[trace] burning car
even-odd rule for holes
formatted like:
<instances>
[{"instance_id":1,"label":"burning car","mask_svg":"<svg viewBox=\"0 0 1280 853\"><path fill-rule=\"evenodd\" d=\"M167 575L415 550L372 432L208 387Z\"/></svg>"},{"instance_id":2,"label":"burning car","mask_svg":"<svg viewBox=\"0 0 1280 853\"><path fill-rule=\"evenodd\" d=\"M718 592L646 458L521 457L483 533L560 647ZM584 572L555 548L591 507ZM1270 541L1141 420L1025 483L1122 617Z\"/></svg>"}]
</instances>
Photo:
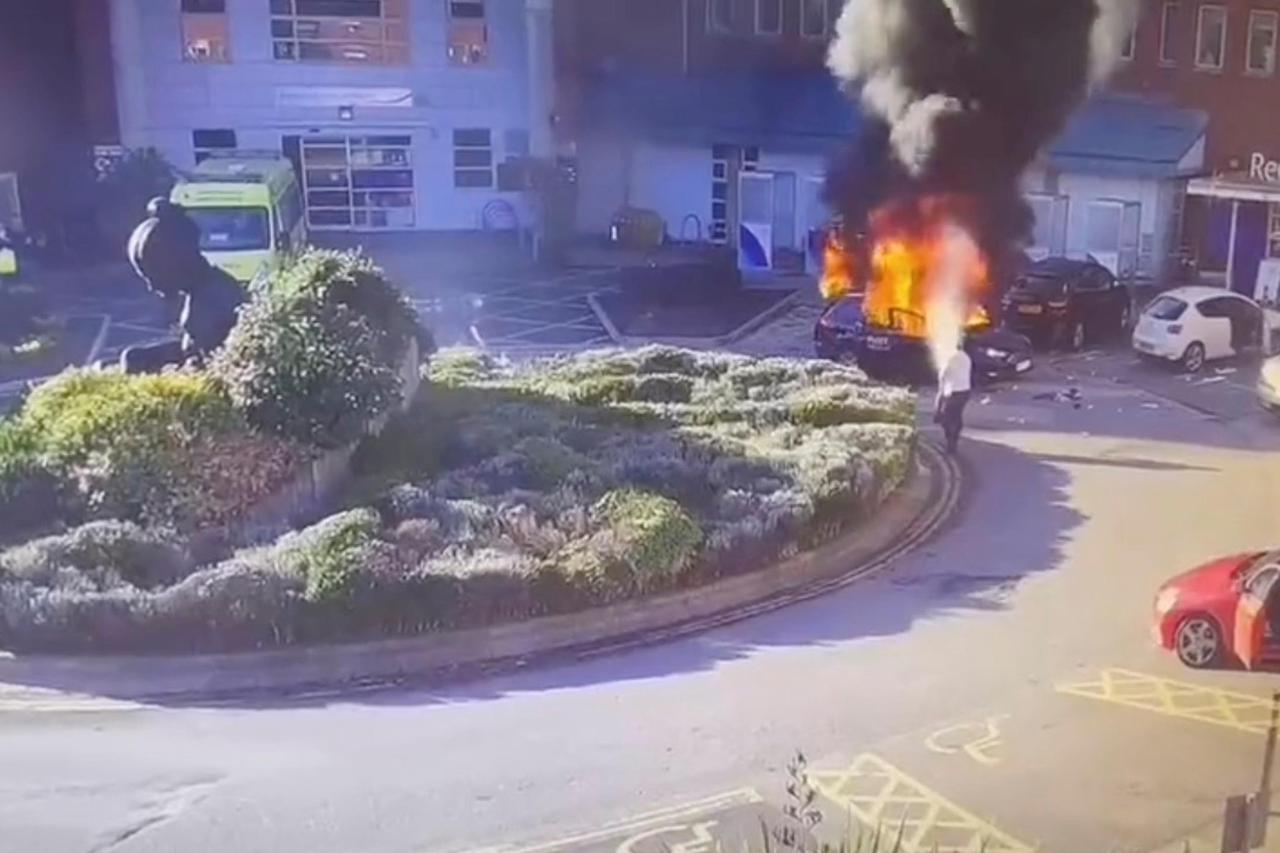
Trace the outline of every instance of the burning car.
<instances>
[{"instance_id":1,"label":"burning car","mask_svg":"<svg viewBox=\"0 0 1280 853\"><path fill-rule=\"evenodd\" d=\"M819 357L855 362L873 376L916 382L932 379L939 355L962 345L973 361L975 377L988 380L1007 379L1033 369L1031 341L1015 332L995 327L985 303L992 291L988 262L967 232L957 224L964 206L953 198L938 196L885 206L871 217L869 235L848 235L838 226L829 232L821 291L829 305L814 327L815 348Z\"/></svg>"},{"instance_id":2,"label":"burning car","mask_svg":"<svg viewBox=\"0 0 1280 853\"><path fill-rule=\"evenodd\" d=\"M883 328L869 325L863 309L863 295L847 296L831 304L818 320L814 332L815 350L818 357L861 365L870 375L910 381L927 381L935 376L926 339L899 332L896 328ZM1007 329L977 326L967 329L962 344L972 360L975 378L990 381L1006 380L1030 371L1033 366L1032 344L1028 338ZM921 322L920 318L911 318L912 325Z\"/></svg>"}]
</instances>

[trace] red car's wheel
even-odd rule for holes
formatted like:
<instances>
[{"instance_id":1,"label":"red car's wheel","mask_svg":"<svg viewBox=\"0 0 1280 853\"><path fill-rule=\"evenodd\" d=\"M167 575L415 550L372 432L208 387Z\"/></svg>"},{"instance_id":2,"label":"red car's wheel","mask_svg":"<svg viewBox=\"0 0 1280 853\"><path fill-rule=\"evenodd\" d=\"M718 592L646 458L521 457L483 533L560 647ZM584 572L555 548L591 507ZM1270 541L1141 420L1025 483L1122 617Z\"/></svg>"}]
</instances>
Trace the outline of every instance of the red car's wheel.
<instances>
[{"instance_id":1,"label":"red car's wheel","mask_svg":"<svg viewBox=\"0 0 1280 853\"><path fill-rule=\"evenodd\" d=\"M1190 668L1203 669L1216 665L1223 655L1223 642L1222 633L1216 621L1207 615L1195 614L1184 619L1178 626L1174 639L1175 650L1181 662Z\"/></svg>"}]
</instances>

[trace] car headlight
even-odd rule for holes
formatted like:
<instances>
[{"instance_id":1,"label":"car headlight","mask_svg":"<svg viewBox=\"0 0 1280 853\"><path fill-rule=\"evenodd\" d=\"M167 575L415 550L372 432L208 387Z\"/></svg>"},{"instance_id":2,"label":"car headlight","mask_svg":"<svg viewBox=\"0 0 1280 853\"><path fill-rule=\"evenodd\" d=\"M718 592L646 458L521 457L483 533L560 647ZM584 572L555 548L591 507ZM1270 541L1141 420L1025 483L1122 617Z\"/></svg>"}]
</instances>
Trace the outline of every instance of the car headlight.
<instances>
[{"instance_id":1,"label":"car headlight","mask_svg":"<svg viewBox=\"0 0 1280 853\"><path fill-rule=\"evenodd\" d=\"M1158 614L1162 616L1167 614L1175 608L1178 602L1179 592L1175 586L1161 590L1156 599L1155 605L1155 609Z\"/></svg>"},{"instance_id":2,"label":"car headlight","mask_svg":"<svg viewBox=\"0 0 1280 853\"><path fill-rule=\"evenodd\" d=\"M985 348L983 351L984 355L995 360L1005 360L1012 354L1008 351L996 348Z\"/></svg>"}]
</instances>

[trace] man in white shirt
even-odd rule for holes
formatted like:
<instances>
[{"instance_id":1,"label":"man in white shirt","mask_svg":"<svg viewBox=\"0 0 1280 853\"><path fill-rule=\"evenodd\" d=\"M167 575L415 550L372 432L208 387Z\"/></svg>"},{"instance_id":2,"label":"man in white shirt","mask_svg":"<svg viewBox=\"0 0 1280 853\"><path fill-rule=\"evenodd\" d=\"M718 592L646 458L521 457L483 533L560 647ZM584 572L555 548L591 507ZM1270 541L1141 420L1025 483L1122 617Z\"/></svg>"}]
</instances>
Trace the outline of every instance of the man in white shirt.
<instances>
[{"instance_id":1,"label":"man in white shirt","mask_svg":"<svg viewBox=\"0 0 1280 853\"><path fill-rule=\"evenodd\" d=\"M963 425L963 415L970 396L972 384L972 361L962 347L956 349L945 361L940 371L935 420L942 426L948 452L956 453Z\"/></svg>"}]
</instances>

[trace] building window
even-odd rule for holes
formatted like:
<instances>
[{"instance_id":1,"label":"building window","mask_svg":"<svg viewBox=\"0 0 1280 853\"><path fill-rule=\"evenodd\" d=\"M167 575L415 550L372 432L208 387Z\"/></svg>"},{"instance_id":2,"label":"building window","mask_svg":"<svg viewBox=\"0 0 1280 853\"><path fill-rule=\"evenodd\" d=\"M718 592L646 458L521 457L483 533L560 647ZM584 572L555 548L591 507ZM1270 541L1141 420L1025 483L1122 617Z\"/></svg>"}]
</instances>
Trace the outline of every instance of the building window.
<instances>
[{"instance_id":1,"label":"building window","mask_svg":"<svg viewBox=\"0 0 1280 853\"><path fill-rule=\"evenodd\" d=\"M1176 64L1177 58L1177 47L1180 35L1180 4L1176 2L1165 2L1162 8L1159 59L1161 64L1171 66Z\"/></svg>"},{"instance_id":2,"label":"building window","mask_svg":"<svg viewBox=\"0 0 1280 853\"><path fill-rule=\"evenodd\" d=\"M1268 204L1268 258L1280 259L1280 203L1272 203Z\"/></svg>"},{"instance_id":3,"label":"building window","mask_svg":"<svg viewBox=\"0 0 1280 853\"><path fill-rule=\"evenodd\" d=\"M1247 62L1246 71L1252 74L1263 75L1272 75L1275 69L1275 58L1277 38L1277 25L1280 15L1273 11L1250 11Z\"/></svg>"},{"instance_id":4,"label":"building window","mask_svg":"<svg viewBox=\"0 0 1280 853\"><path fill-rule=\"evenodd\" d=\"M200 163L218 151L233 150L237 148L237 142L236 131L229 129L197 129L192 132L192 138L195 163Z\"/></svg>"},{"instance_id":5,"label":"building window","mask_svg":"<svg viewBox=\"0 0 1280 853\"><path fill-rule=\"evenodd\" d=\"M308 136L301 139L302 175L308 226L318 229L405 229L415 227L415 202L411 136L405 135L380 136Z\"/></svg>"},{"instance_id":6,"label":"building window","mask_svg":"<svg viewBox=\"0 0 1280 853\"><path fill-rule=\"evenodd\" d=\"M228 20L224 0L181 0L181 22L184 60L195 62L209 62L224 63L230 61Z\"/></svg>"},{"instance_id":7,"label":"building window","mask_svg":"<svg viewBox=\"0 0 1280 853\"><path fill-rule=\"evenodd\" d=\"M1137 33L1135 28L1129 35L1127 39L1121 46L1120 58L1125 61L1133 61L1136 51L1136 37Z\"/></svg>"},{"instance_id":8,"label":"building window","mask_svg":"<svg viewBox=\"0 0 1280 853\"><path fill-rule=\"evenodd\" d=\"M801 29L802 35L808 38L822 39L827 36L828 20L828 0L801 0Z\"/></svg>"},{"instance_id":9,"label":"building window","mask_svg":"<svg viewBox=\"0 0 1280 853\"><path fill-rule=\"evenodd\" d=\"M1196 67L1203 70L1220 71L1224 67L1225 61L1227 19L1226 9L1221 6L1205 5L1200 8L1197 28L1196 49Z\"/></svg>"},{"instance_id":10,"label":"building window","mask_svg":"<svg viewBox=\"0 0 1280 853\"><path fill-rule=\"evenodd\" d=\"M734 29L734 0L705 0L707 11L707 31L713 33L732 33Z\"/></svg>"},{"instance_id":11,"label":"building window","mask_svg":"<svg viewBox=\"0 0 1280 853\"><path fill-rule=\"evenodd\" d=\"M530 134L527 129L508 129L504 134L504 152L506 157L528 157L530 153Z\"/></svg>"},{"instance_id":12,"label":"building window","mask_svg":"<svg viewBox=\"0 0 1280 853\"><path fill-rule=\"evenodd\" d=\"M456 129L453 133L454 159L454 185L458 188L491 188L494 184L492 137L491 131L487 129Z\"/></svg>"},{"instance_id":13,"label":"building window","mask_svg":"<svg viewBox=\"0 0 1280 853\"><path fill-rule=\"evenodd\" d=\"M1120 238L1122 227L1123 205L1116 201L1090 201L1087 211L1087 251L1103 254L1111 254L1120 251Z\"/></svg>"},{"instance_id":14,"label":"building window","mask_svg":"<svg viewBox=\"0 0 1280 853\"><path fill-rule=\"evenodd\" d=\"M1052 254L1054 229L1054 197L1039 195L1028 195L1027 201L1033 212L1034 220L1033 242L1030 248L1034 253L1046 255Z\"/></svg>"},{"instance_id":15,"label":"building window","mask_svg":"<svg viewBox=\"0 0 1280 853\"><path fill-rule=\"evenodd\" d=\"M487 61L489 50L485 0L449 0L448 6L449 14L448 54L451 62L458 65L478 65Z\"/></svg>"},{"instance_id":16,"label":"building window","mask_svg":"<svg viewBox=\"0 0 1280 853\"><path fill-rule=\"evenodd\" d=\"M271 0L271 31L275 59L283 61L326 62L357 64L401 65L408 63L408 42L403 0Z\"/></svg>"},{"instance_id":17,"label":"building window","mask_svg":"<svg viewBox=\"0 0 1280 853\"><path fill-rule=\"evenodd\" d=\"M756 34L761 35L780 35L782 31L782 5L781 0L756 0L756 13L755 18Z\"/></svg>"}]
</instances>

